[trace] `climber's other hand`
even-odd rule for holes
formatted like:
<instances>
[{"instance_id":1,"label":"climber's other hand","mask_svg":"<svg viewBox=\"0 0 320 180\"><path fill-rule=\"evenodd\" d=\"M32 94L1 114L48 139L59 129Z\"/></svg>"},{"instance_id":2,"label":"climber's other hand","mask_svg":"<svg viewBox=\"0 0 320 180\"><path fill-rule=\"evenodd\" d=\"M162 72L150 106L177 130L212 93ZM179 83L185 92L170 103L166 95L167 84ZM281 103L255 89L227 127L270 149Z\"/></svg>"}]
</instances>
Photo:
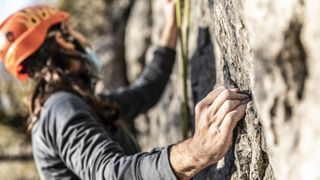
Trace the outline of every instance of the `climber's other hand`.
<instances>
[{"instance_id":1,"label":"climber's other hand","mask_svg":"<svg viewBox=\"0 0 320 180\"><path fill-rule=\"evenodd\" d=\"M177 30L176 17L176 13L175 8L176 0L162 0L162 1L164 12L166 19L166 23L162 32L162 34L160 38L159 45L165 47L173 49L175 49L177 40Z\"/></svg>"},{"instance_id":2,"label":"climber's other hand","mask_svg":"<svg viewBox=\"0 0 320 180\"><path fill-rule=\"evenodd\" d=\"M164 12L166 19L166 23L172 26L176 26L176 0L162 0L163 2L163 6Z\"/></svg>"}]
</instances>

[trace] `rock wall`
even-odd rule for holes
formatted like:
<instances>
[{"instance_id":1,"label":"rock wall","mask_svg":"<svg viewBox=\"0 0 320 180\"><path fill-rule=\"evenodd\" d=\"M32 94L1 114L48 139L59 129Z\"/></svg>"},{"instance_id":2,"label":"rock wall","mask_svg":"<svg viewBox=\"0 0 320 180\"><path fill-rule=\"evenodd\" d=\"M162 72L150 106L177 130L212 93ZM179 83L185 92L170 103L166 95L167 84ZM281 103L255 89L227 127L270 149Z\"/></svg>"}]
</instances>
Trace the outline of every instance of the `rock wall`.
<instances>
[{"instance_id":1,"label":"rock wall","mask_svg":"<svg viewBox=\"0 0 320 180\"><path fill-rule=\"evenodd\" d=\"M233 142L225 158L197 175L195 179L316 179L320 176L318 171L320 156L317 151L320 145L318 138L319 126L317 120L320 110L320 92L316 88L320 80L320 69L318 61L320 57L319 44L320 32L318 17L320 17L320 3L314 0L293 0L287 1L265 0L258 1L248 0L191 0L191 18L189 51L190 57L189 85L191 98L189 103L192 107L216 85L223 84L230 87L237 87L252 94L253 100L248 106L246 116L235 129ZM126 27L121 29L120 38L120 48L125 47L125 56L120 58L126 62L119 67L127 69L125 73L119 72L123 78L132 81L140 74L145 64L149 62L152 49L147 47L158 40L164 23L160 0L151 1L147 0L135 0ZM136 119L135 124L138 132L137 137L144 150L149 150L154 147L170 144L182 140L181 122L182 87L180 61L177 59L170 81L159 103L152 110ZM110 78L116 76L114 69L116 58L112 58L106 64L111 72L104 81L111 83ZM100 51L108 58L110 54L109 45L103 45L108 39L100 38L102 45ZM123 81L117 82L112 80L117 85L112 89L127 83ZM133 1L123 1L122 5ZM194 120L190 118L190 124L193 125Z\"/></svg>"},{"instance_id":2,"label":"rock wall","mask_svg":"<svg viewBox=\"0 0 320 180\"><path fill-rule=\"evenodd\" d=\"M237 87L250 93L254 90L254 61L251 54L251 46L249 42L249 35L243 22L243 17L241 7L241 1L209 1L208 5L212 20L209 26L214 26L215 50L217 65L216 71L220 73L219 79L223 79L223 82L226 86ZM212 167L209 172L209 177L220 179L274 179L271 165L270 165L265 138L260 118L257 112L255 101L248 105L246 117L239 123L234 132L233 144L230 148L225 158Z\"/></svg>"},{"instance_id":3,"label":"rock wall","mask_svg":"<svg viewBox=\"0 0 320 180\"><path fill-rule=\"evenodd\" d=\"M237 135L235 139L234 152L236 170L232 177L243 179L318 179L320 174L316 169L319 165L319 154L315 152L319 147L319 126L317 120L320 110L319 100L320 96L316 88L320 80L320 70L318 61L319 57L319 23L316 19L319 15L319 2L310 0L301 0L281 1L269 0L255 1L249 0L237 1L209 0L209 6L215 31L217 61L222 63L225 83L231 80L239 87L244 90L250 90L253 94L253 104L248 107L246 119L238 126Z\"/></svg>"}]
</instances>

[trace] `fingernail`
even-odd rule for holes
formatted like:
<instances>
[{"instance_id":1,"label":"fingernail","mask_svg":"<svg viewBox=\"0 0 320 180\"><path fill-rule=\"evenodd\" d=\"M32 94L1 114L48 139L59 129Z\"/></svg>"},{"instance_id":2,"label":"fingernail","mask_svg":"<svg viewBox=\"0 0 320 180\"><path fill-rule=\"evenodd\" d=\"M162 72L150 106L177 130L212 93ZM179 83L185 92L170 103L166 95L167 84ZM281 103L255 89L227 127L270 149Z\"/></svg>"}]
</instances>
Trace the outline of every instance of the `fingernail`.
<instances>
[{"instance_id":1,"label":"fingernail","mask_svg":"<svg viewBox=\"0 0 320 180\"><path fill-rule=\"evenodd\" d=\"M237 94L245 95L250 99L252 99L252 96L250 92L248 91L241 91Z\"/></svg>"},{"instance_id":2,"label":"fingernail","mask_svg":"<svg viewBox=\"0 0 320 180\"><path fill-rule=\"evenodd\" d=\"M245 100L241 100L241 104L246 104L252 100L250 99L243 99Z\"/></svg>"},{"instance_id":3,"label":"fingernail","mask_svg":"<svg viewBox=\"0 0 320 180\"><path fill-rule=\"evenodd\" d=\"M247 94L242 94L238 93L238 95L239 95L241 99L245 100L246 99L251 99L251 97Z\"/></svg>"},{"instance_id":4,"label":"fingernail","mask_svg":"<svg viewBox=\"0 0 320 180\"><path fill-rule=\"evenodd\" d=\"M242 94L246 94L250 95L252 93L248 90L243 90L238 93Z\"/></svg>"}]
</instances>

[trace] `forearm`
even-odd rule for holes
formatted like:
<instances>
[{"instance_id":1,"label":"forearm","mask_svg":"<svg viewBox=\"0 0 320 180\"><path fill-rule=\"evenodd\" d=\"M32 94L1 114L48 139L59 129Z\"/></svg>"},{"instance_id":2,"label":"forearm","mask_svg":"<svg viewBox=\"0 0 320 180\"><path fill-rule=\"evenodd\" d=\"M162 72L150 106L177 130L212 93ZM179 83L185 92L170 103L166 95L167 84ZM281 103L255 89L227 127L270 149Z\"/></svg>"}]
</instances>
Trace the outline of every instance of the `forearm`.
<instances>
[{"instance_id":1,"label":"forearm","mask_svg":"<svg viewBox=\"0 0 320 180\"><path fill-rule=\"evenodd\" d=\"M83 107L81 107L81 101L75 101L73 107L65 106L59 104L59 108L63 108L64 111L60 110L57 111L58 115L52 120L43 125L43 127L53 129L50 133L48 143L51 143L51 139L53 140L50 148L54 149L64 163L64 165L81 179L130 179L134 180L139 179L151 179L155 180L166 179L176 179L174 174L170 166L167 147L156 149L150 152L139 153L132 155L127 155L122 151L127 145L121 146L111 138L107 132L96 121L94 116L90 110Z\"/></svg>"},{"instance_id":2,"label":"forearm","mask_svg":"<svg viewBox=\"0 0 320 180\"><path fill-rule=\"evenodd\" d=\"M159 42L160 46L171 48L171 49L175 49L177 40L177 29L176 22L174 21L170 22L167 22L164 28Z\"/></svg>"},{"instance_id":3,"label":"forearm","mask_svg":"<svg viewBox=\"0 0 320 180\"><path fill-rule=\"evenodd\" d=\"M172 169L178 179L184 180L186 179L190 179L198 173L203 169L209 165L208 161L206 160L201 159L194 154L191 145L190 147L191 139L188 139L180 143L173 145L170 149L169 154L169 158Z\"/></svg>"}]
</instances>

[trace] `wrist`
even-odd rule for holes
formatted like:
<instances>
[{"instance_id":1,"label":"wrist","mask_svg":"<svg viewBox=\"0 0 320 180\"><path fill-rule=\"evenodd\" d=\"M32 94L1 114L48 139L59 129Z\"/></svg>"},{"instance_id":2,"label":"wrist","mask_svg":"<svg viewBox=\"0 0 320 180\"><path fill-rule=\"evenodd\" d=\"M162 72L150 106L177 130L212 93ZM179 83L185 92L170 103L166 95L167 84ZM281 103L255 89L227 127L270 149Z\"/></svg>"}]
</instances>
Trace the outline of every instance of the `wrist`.
<instances>
[{"instance_id":1,"label":"wrist","mask_svg":"<svg viewBox=\"0 0 320 180\"><path fill-rule=\"evenodd\" d=\"M211 164L212 164L212 159L210 155L207 155L207 152L203 151L199 146L198 143L194 142L198 140L193 139L195 138L190 138L188 142L188 147L189 156L192 157L193 161L198 164L201 168L204 168Z\"/></svg>"},{"instance_id":2,"label":"wrist","mask_svg":"<svg viewBox=\"0 0 320 180\"><path fill-rule=\"evenodd\" d=\"M192 142L191 138L186 140L178 144L172 146L170 150L170 155L169 159L174 172L179 179L189 179L196 175L196 174L209 165L209 164L204 161L200 158L201 156L199 156L193 152Z\"/></svg>"},{"instance_id":3,"label":"wrist","mask_svg":"<svg viewBox=\"0 0 320 180\"><path fill-rule=\"evenodd\" d=\"M191 179L195 174L194 170L196 166L196 165L193 160L193 157L191 157L188 151L189 141L189 139L178 144L172 146L170 150L170 162L172 166L174 172L178 178L183 180L186 179Z\"/></svg>"},{"instance_id":4,"label":"wrist","mask_svg":"<svg viewBox=\"0 0 320 180\"><path fill-rule=\"evenodd\" d=\"M162 46L170 48L175 49L177 40L177 27L175 26L170 25L166 25L162 33L162 35L160 39L160 45L162 45Z\"/></svg>"}]
</instances>

